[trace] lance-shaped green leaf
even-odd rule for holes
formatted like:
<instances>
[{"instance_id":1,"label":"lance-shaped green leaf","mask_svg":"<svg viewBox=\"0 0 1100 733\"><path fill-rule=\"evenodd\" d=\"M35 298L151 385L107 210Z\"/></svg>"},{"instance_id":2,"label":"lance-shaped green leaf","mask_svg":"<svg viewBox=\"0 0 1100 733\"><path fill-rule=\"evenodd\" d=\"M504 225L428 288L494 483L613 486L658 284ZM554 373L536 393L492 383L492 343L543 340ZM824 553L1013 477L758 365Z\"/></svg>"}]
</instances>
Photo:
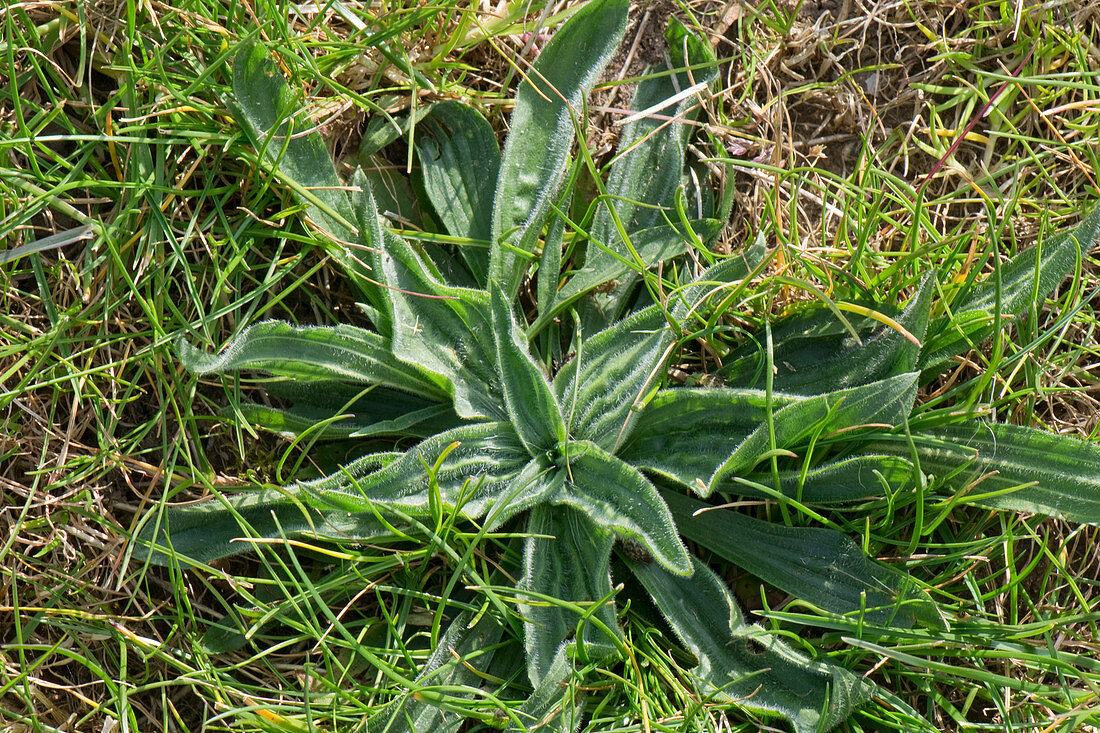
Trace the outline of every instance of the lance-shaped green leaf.
<instances>
[{"instance_id":1,"label":"lance-shaped green leaf","mask_svg":"<svg viewBox=\"0 0 1100 733\"><path fill-rule=\"evenodd\" d=\"M408 514L426 514L434 501L449 509L460 507L463 514L470 517L481 516L530 461L530 457L508 423L481 423L456 428L425 440L382 469L356 461L346 466L341 471L320 479L295 484L311 498L312 504L353 512L370 511L370 507L395 507Z\"/></svg>"},{"instance_id":2,"label":"lance-shaped green leaf","mask_svg":"<svg viewBox=\"0 0 1100 733\"><path fill-rule=\"evenodd\" d=\"M973 289L965 301L952 305L953 317L938 318L929 328L929 339L921 353L920 368L923 373L937 373L952 357L965 351L992 333L998 300L1004 323L1021 316L1035 303L1040 301L1055 288L1100 241L1100 207L1096 207L1075 229L1060 232L1031 248L1019 253L999 268L999 276L991 275ZM968 324L960 331L960 324Z\"/></svg>"},{"instance_id":3,"label":"lance-shaped green leaf","mask_svg":"<svg viewBox=\"0 0 1100 733\"><path fill-rule=\"evenodd\" d=\"M393 352L402 361L420 366L445 377L451 384L456 412L464 418L504 419L507 413L500 389L496 366L496 352L491 324L489 296L484 291L444 286L435 279L422 259L405 241L387 235L387 246L380 263L393 307Z\"/></svg>"},{"instance_id":4,"label":"lance-shaped green leaf","mask_svg":"<svg viewBox=\"0 0 1100 733\"><path fill-rule=\"evenodd\" d=\"M538 237L552 198L557 190L566 166L574 136L574 115L578 113L586 96L625 32L629 2L625 0L596 0L582 6L545 47L533 67L525 71L517 96L511 123L511 128L521 133L508 136L502 159L492 222L491 278L499 282L509 297L516 291L528 263L536 250Z\"/></svg>"},{"instance_id":5,"label":"lance-shaped green leaf","mask_svg":"<svg viewBox=\"0 0 1100 733\"><path fill-rule=\"evenodd\" d=\"M243 402L238 406L239 414L251 423L280 434L294 436L318 430L326 440L391 435L423 438L455 427L461 422L450 405L386 387L366 387L327 380L274 382L264 385L268 394L290 401L290 407L278 408L251 402Z\"/></svg>"},{"instance_id":6,"label":"lance-shaped green leaf","mask_svg":"<svg viewBox=\"0 0 1100 733\"><path fill-rule=\"evenodd\" d=\"M682 536L693 541L783 591L832 613L857 615L879 625L910 626L917 620L936 625L942 624L933 603L907 574L895 568L875 563L847 536L832 529L809 527L788 527L756 519L732 510L715 509L705 503L679 493L670 491L661 493L672 512Z\"/></svg>"},{"instance_id":7,"label":"lance-shaped green leaf","mask_svg":"<svg viewBox=\"0 0 1100 733\"><path fill-rule=\"evenodd\" d=\"M488 248L480 244L490 241L494 188L499 174L500 153L495 134L486 120L471 107L452 101L439 102L416 128L415 143L424 189L438 216L451 235L475 241L479 246L462 246L459 250L476 282L485 285L488 271Z\"/></svg>"},{"instance_id":8,"label":"lance-shaped green leaf","mask_svg":"<svg viewBox=\"0 0 1100 733\"><path fill-rule=\"evenodd\" d=\"M570 442L568 446L568 479L551 501L572 507L586 514L597 525L614 531L618 536L638 542L663 566L676 573L690 574L690 557L679 538L674 523L667 507L654 486L637 470L590 442Z\"/></svg>"},{"instance_id":9,"label":"lance-shaped green leaf","mask_svg":"<svg viewBox=\"0 0 1100 733\"><path fill-rule=\"evenodd\" d=\"M254 545L249 539L286 539L301 537L355 541L371 539L389 534L390 530L371 513L351 515L341 511L320 511L295 499L293 491L288 489L259 489L227 495L190 505L171 507L161 516L155 513L148 514L134 541L132 556L139 561L146 560L157 565L171 565L175 557L205 562L252 550ZM380 456L371 456L375 466L380 465Z\"/></svg>"},{"instance_id":10,"label":"lance-shaped green leaf","mask_svg":"<svg viewBox=\"0 0 1100 733\"><path fill-rule=\"evenodd\" d=\"M694 486L709 479L734 448L761 426L767 419L769 401L764 391L723 389L668 389L658 392L648 403L636 422L633 432L616 454L627 463L677 481L686 486ZM805 398L774 394L770 404L771 409L777 410Z\"/></svg>"},{"instance_id":11,"label":"lance-shaped green leaf","mask_svg":"<svg viewBox=\"0 0 1100 733\"><path fill-rule=\"evenodd\" d=\"M557 400L567 415L570 434L578 439L589 440L612 453L628 436L636 415L641 412L644 398L658 386L663 377L663 361L674 338L658 307L651 307L620 322L606 330L582 341L574 358L563 366L556 376L553 385Z\"/></svg>"},{"instance_id":12,"label":"lance-shaped green leaf","mask_svg":"<svg viewBox=\"0 0 1100 733\"><path fill-rule=\"evenodd\" d=\"M629 247L624 243L612 248L592 242L588 245L589 254L583 266L572 273L558 295L558 302L552 314L539 314L542 320L548 319L581 296L595 289L611 286L614 290L626 292L625 286L636 281L635 273L651 268L684 252L694 236L707 242L717 236L724 226L722 222L711 219L689 221L691 233L681 224L663 224L629 234ZM608 308L606 299L598 305L608 317L615 317L619 312L613 308ZM593 257L597 251L605 256ZM617 303L622 299L612 299Z\"/></svg>"},{"instance_id":13,"label":"lance-shaped green leaf","mask_svg":"<svg viewBox=\"0 0 1100 733\"><path fill-rule=\"evenodd\" d=\"M821 307L786 318L772 325L773 353L773 389L794 394L813 395L866 384L915 369L920 347L893 325L863 316L851 316L848 323L858 335L858 341L831 309ZM767 356L765 346L759 341L750 341L729 355L719 373L732 385L761 388L766 384ZM891 318L918 341L924 338L928 320L933 284L927 277L904 310L897 314L887 306L870 305L870 309Z\"/></svg>"},{"instance_id":14,"label":"lance-shaped green leaf","mask_svg":"<svg viewBox=\"0 0 1100 733\"><path fill-rule=\"evenodd\" d=\"M464 611L454 619L415 679L414 686L395 708L382 711L371 720L379 726L370 729L384 730L388 733L455 733L467 722L466 717L453 709L455 699L470 700L480 699L484 676L478 672L489 668L504 629L488 614L482 614L474 624L470 613Z\"/></svg>"},{"instance_id":15,"label":"lance-shaped green leaf","mask_svg":"<svg viewBox=\"0 0 1100 733\"><path fill-rule=\"evenodd\" d=\"M519 437L533 456L554 449L566 440L566 428L557 402L546 377L530 355L525 337L515 320L510 306L495 282L492 286L492 325L500 383L509 417Z\"/></svg>"},{"instance_id":16,"label":"lance-shaped green leaf","mask_svg":"<svg viewBox=\"0 0 1100 733\"><path fill-rule=\"evenodd\" d=\"M573 509L541 506L532 511L528 520L524 559L525 572L519 588L532 594L520 596L524 601L519 610L525 620L524 630L529 680L536 688L544 679L562 645L576 646L578 638L583 639L584 656L590 660L599 660L615 654L614 641L607 633L618 634L618 627L613 604L606 603L595 609L592 604L610 599L612 593L609 560L614 537L611 533L597 526L584 514Z\"/></svg>"},{"instance_id":17,"label":"lance-shaped green leaf","mask_svg":"<svg viewBox=\"0 0 1100 733\"><path fill-rule=\"evenodd\" d=\"M975 421L970 425L926 429L912 433L912 447L907 441L875 442L869 449L910 457L914 448L921 472L943 477L952 476L951 485L966 491L953 500L987 507L1053 516L1079 523L1100 524L1100 446L1070 437L1018 426Z\"/></svg>"},{"instance_id":18,"label":"lance-shaped green leaf","mask_svg":"<svg viewBox=\"0 0 1100 733\"><path fill-rule=\"evenodd\" d=\"M760 425L745 439L715 471L708 484L706 493L715 490L720 482L729 476L747 473L753 469L766 454L775 449L788 450L797 446L815 433L826 435L834 432L871 424L898 425L909 414L915 398L917 374L913 372L892 377L865 385L805 399L789 405L775 412L770 424Z\"/></svg>"},{"instance_id":19,"label":"lance-shaped green leaf","mask_svg":"<svg viewBox=\"0 0 1100 733\"><path fill-rule=\"evenodd\" d=\"M619 150L606 185L608 197L604 204L614 207L619 220L628 234L659 226L677 217L669 208L683 177L685 152L691 129L685 122L698 118L701 96L706 94L708 85L717 77L717 62L712 48L686 29L676 18L671 17L667 29L670 69L651 67L646 76L638 85L630 108L639 115L623 126L618 143ZM594 240L610 244L618 242L617 225L606 208L600 207L591 232ZM603 260L608 254L598 250L590 255Z\"/></svg>"},{"instance_id":20,"label":"lance-shaped green leaf","mask_svg":"<svg viewBox=\"0 0 1100 733\"><path fill-rule=\"evenodd\" d=\"M445 384L435 376L413 365L400 361L391 353L388 339L369 331L344 324L333 327L308 326L300 327L277 321L265 321L246 328L217 355L209 355L191 346L181 339L177 343L181 360L189 370L199 375L218 374L240 369L259 369L273 374L305 380L321 380L344 379L365 384L383 384L439 400L449 399Z\"/></svg>"},{"instance_id":21,"label":"lance-shaped green leaf","mask_svg":"<svg viewBox=\"0 0 1100 733\"><path fill-rule=\"evenodd\" d=\"M691 130L684 122L698 117L701 96L717 75L717 63L712 49L689 31L676 18L670 18L666 34L672 73L661 73L667 69L651 67L638 86L631 106L637 117L623 126L619 141L619 153L614 163L605 189L607 196L598 210L590 232L591 239L583 272L596 275L599 284L619 280L618 286L596 298L607 317L616 318L637 278L637 272L684 252L691 239L672 235L665 240L665 247L643 254L637 241L644 230L659 230L669 222L678 220L678 214L670 208L684 175L684 156ZM721 231L722 221L715 227L693 226L702 241L710 241ZM641 261L635 262L630 247L639 253ZM624 233L630 240L630 246L623 239ZM615 209L614 218L608 207Z\"/></svg>"},{"instance_id":22,"label":"lance-shaped green leaf","mask_svg":"<svg viewBox=\"0 0 1100 733\"><path fill-rule=\"evenodd\" d=\"M310 217L334 238L345 242L353 240L356 234L355 219L342 183L337 175L330 155L320 135L314 132L304 134L314 126L300 115L301 104L290 91L264 47L246 43L235 57L232 83L235 99L230 102L234 115L249 136L257 150L285 176L295 193L306 202Z\"/></svg>"},{"instance_id":23,"label":"lance-shaped green leaf","mask_svg":"<svg viewBox=\"0 0 1100 733\"><path fill-rule=\"evenodd\" d=\"M649 593L679 639L700 662L695 672L700 681L700 692L708 698L724 700L767 717L780 717L788 721L797 733L816 733L829 730L847 719L856 707L869 699L872 687L851 673L829 663L807 659L758 626L746 624L731 594L714 572L696 559L693 564L694 572L690 577L676 576L655 565L624 558Z\"/></svg>"}]
</instances>

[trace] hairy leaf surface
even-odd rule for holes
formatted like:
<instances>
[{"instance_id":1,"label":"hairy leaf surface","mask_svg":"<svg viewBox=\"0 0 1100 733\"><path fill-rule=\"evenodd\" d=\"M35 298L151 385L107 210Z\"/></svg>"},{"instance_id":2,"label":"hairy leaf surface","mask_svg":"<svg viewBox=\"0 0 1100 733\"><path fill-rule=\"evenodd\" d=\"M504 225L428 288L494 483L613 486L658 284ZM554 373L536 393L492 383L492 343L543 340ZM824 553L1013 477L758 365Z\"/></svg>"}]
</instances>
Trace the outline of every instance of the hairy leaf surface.
<instances>
[{"instance_id":1,"label":"hairy leaf surface","mask_svg":"<svg viewBox=\"0 0 1100 733\"><path fill-rule=\"evenodd\" d=\"M596 525L613 530L618 536L640 542L659 563L674 573L686 574L690 572L690 557L679 538L669 510L655 488L642 474L592 443L576 442L570 444L569 478L552 500L555 504L565 504L586 513Z\"/></svg>"},{"instance_id":2,"label":"hairy leaf surface","mask_svg":"<svg viewBox=\"0 0 1100 733\"><path fill-rule=\"evenodd\" d=\"M594 609L591 604L611 597L612 590L609 563L613 534L597 526L584 514L569 508L542 506L533 510L528 520L524 556L524 575L519 588L575 605L575 609L535 596L522 596L528 676L536 688L546 677L562 645L577 645L576 630L581 629L585 656L589 659L601 659L614 654L613 640L593 622L597 620L613 633L619 633L613 605L606 604Z\"/></svg>"},{"instance_id":3,"label":"hairy leaf surface","mask_svg":"<svg viewBox=\"0 0 1100 733\"><path fill-rule=\"evenodd\" d=\"M574 116L579 116L584 99L625 31L628 6L627 0L596 0L582 6L545 47L533 67L526 71L517 95L511 125L522 134L508 136L502 158L492 223L491 275L510 297L516 291L525 268L534 255L542 223L565 170L574 134Z\"/></svg>"},{"instance_id":4,"label":"hairy leaf surface","mask_svg":"<svg viewBox=\"0 0 1100 733\"><path fill-rule=\"evenodd\" d=\"M658 308L651 307L584 341L575 357L560 369L553 383L554 393L567 416L570 434L577 438L591 441L611 453L629 434L629 429L642 406L642 399L659 384L663 376L663 361L674 338Z\"/></svg>"},{"instance_id":5,"label":"hairy leaf surface","mask_svg":"<svg viewBox=\"0 0 1100 733\"><path fill-rule=\"evenodd\" d=\"M871 687L849 672L830 664L805 658L759 627L746 624L731 594L714 572L697 560L693 560L693 574L688 577L674 575L657 566L624 559L652 596L676 635L700 662L696 670L702 693L708 697L732 702L746 709L788 720L797 733L815 733L832 728L847 718L854 708L869 699Z\"/></svg>"},{"instance_id":6,"label":"hairy leaf surface","mask_svg":"<svg viewBox=\"0 0 1100 733\"><path fill-rule=\"evenodd\" d=\"M661 492L676 520L681 535L695 542L783 591L832 613L862 615L870 622L882 625L910 626L919 619L939 625L939 618L934 605L907 574L892 567L875 563L847 536L832 529L809 527L790 527L756 519L732 510L710 508L708 504L676 492Z\"/></svg>"},{"instance_id":7,"label":"hairy leaf surface","mask_svg":"<svg viewBox=\"0 0 1100 733\"><path fill-rule=\"evenodd\" d=\"M209 355L191 346L181 339L177 343L181 360L188 369L197 374L219 374L238 369L260 369L276 375L306 380L344 379L365 384L382 384L441 400L449 399L443 382L429 373L394 357L388 340L376 333L344 324L333 327L312 326L300 327L277 321L265 321L244 330L217 355Z\"/></svg>"},{"instance_id":8,"label":"hairy leaf surface","mask_svg":"<svg viewBox=\"0 0 1100 733\"><path fill-rule=\"evenodd\" d=\"M357 460L331 476L295 485L321 505L352 512L370 511L371 506L398 508L409 514L425 514L430 510L433 493L444 508L460 507L465 516L479 517L530 461L530 457L508 423L480 423L457 428L428 438L379 471L374 464L364 465ZM445 453L446 457L433 477L431 469Z\"/></svg>"},{"instance_id":9,"label":"hairy leaf surface","mask_svg":"<svg viewBox=\"0 0 1100 733\"><path fill-rule=\"evenodd\" d=\"M1100 445L1025 427L974 421L972 425L946 426L912 433L912 443L921 471L941 476L957 473L951 484L965 489L965 494L957 498L965 502L993 508L1048 515L1079 523L1100 524ZM912 456L911 445L901 440L892 443L880 442L871 445L870 450L888 451L904 457Z\"/></svg>"}]
</instances>

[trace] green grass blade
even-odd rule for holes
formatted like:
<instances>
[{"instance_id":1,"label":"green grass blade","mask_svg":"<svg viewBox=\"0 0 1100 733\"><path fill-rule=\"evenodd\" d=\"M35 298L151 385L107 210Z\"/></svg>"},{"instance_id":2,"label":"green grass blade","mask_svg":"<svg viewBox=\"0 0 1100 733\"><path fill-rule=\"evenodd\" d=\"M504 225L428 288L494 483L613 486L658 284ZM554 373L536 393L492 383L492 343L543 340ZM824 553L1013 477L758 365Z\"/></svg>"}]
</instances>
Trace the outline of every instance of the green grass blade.
<instances>
[{"instance_id":1,"label":"green grass blade","mask_svg":"<svg viewBox=\"0 0 1100 733\"><path fill-rule=\"evenodd\" d=\"M951 306L954 316L937 319L929 328L930 339L922 351L919 364L922 373L937 374L947 365L952 357L964 352L992 333L996 320L990 317L997 312L998 302L1004 325L1025 315L1031 307L1040 302L1100 243L1100 207L1096 207L1078 226L1071 230L1059 233L1020 253L999 268L999 274L990 277L974 288L965 301Z\"/></svg>"}]
</instances>

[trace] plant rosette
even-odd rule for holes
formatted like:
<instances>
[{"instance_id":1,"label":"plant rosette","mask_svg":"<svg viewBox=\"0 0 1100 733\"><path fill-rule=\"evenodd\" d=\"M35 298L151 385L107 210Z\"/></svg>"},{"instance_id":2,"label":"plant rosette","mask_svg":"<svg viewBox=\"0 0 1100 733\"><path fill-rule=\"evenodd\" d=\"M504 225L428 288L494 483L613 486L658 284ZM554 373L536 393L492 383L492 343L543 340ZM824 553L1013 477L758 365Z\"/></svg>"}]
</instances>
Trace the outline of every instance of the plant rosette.
<instances>
[{"instance_id":1,"label":"plant rosette","mask_svg":"<svg viewBox=\"0 0 1100 733\"><path fill-rule=\"evenodd\" d=\"M933 278L924 277L903 309L880 304L811 308L769 324L763 335L734 342L719 371L723 387L669 386L670 361L696 339L712 337L748 280L763 273L769 256L760 241L733 256L720 258L708 249L729 213L730 195L692 187L684 156L700 93L717 77L713 52L673 19L668 32L671 66L640 81L616 157L594 203L578 205L578 180L595 170L583 147L571 154L587 95L625 31L627 2L596 0L585 5L548 42L521 83L503 152L484 117L457 102L436 103L415 124L418 186L445 238L398 234L379 213L377 174L361 169L344 186L319 136L311 132L282 78L259 46L240 50L233 69L234 113L265 163L299 198L319 240L359 290L371 328L300 326L271 321L247 326L216 356L180 343L182 362L198 376L256 368L281 379L267 388L289 407L241 404L243 418L277 432L372 446L384 439L413 448L363 453L322 478L240 492L211 502L150 513L136 537L134 555L156 563L204 563L248 548L239 536L364 541L414 526L429 531L456 516L488 533L507 524L522 529L522 571L508 604L495 594L479 617L458 613L410 691L377 716L384 730L457 730L462 718L423 690L477 690L509 618L520 618L530 698L502 723L520 731L537 724L572 731L584 720L583 667L630 657L616 609L624 588L612 581L613 568L632 575L696 663L693 674L700 697L786 721L799 733L832 729L880 690L860 676L746 621L723 579L690 552L684 539L822 611L884 627L949 624L918 583L903 571L874 561L827 518L830 510L908 496L931 482L959 492L939 504L938 522L960 503L1100 524L1100 448L1068 437L951 414L914 411L918 386L1058 284L1097 240L1100 214L1001 265L999 278L973 284L950 302L953 318L932 318ZM768 521L720 505L745 497L780 507L784 523ZM706 265L671 289L653 271L684 272L686 252Z\"/></svg>"}]
</instances>

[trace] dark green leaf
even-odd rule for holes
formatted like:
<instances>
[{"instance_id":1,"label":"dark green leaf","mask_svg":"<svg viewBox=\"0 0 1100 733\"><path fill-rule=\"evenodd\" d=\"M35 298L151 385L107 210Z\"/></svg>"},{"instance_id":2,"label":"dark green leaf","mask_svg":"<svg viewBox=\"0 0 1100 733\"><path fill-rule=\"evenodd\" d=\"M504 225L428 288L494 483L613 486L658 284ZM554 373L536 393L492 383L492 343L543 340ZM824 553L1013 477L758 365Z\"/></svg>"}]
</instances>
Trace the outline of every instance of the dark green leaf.
<instances>
[{"instance_id":1,"label":"dark green leaf","mask_svg":"<svg viewBox=\"0 0 1100 733\"><path fill-rule=\"evenodd\" d=\"M639 84L632 103L632 112L651 111L624 125L619 140L619 153L614 163L605 189L607 196L598 210L590 232L591 239L583 273L599 278L597 284L619 281L609 292L595 294L594 299L607 320L617 318L630 295L638 272L684 252L691 239L673 234L664 238L664 247L642 254L641 232L661 229L669 223L679 221L679 214L671 209L684 175L685 152L692 128L684 123L698 118L701 96L717 75L717 63L712 49L691 33L676 18L670 18L667 33L670 62L667 68L651 67ZM712 226L701 228L694 223L693 228L705 243L718 236L724 223L715 220ZM642 261L636 262L622 235L627 236ZM698 91L684 98L681 93L693 88ZM683 97L671 104L661 105L678 96ZM676 73L651 73L677 70Z\"/></svg>"},{"instance_id":2,"label":"dark green leaf","mask_svg":"<svg viewBox=\"0 0 1100 733\"><path fill-rule=\"evenodd\" d=\"M436 212L451 235L488 244L492 233L493 197L500 166L500 152L493 130L483 117L470 107L453 101L446 101L435 104L430 115L418 124L415 142L425 190ZM476 281L485 285L488 271L488 247L462 246L460 251Z\"/></svg>"},{"instance_id":3,"label":"dark green leaf","mask_svg":"<svg viewBox=\"0 0 1100 733\"><path fill-rule=\"evenodd\" d=\"M335 239L341 241L354 241L356 234L355 217L324 142L317 132L306 133L314 126L300 114L301 104L291 93L274 63L268 59L265 47L246 43L237 54L233 67L234 115L248 134L257 150L283 174L296 194L306 202L310 218Z\"/></svg>"},{"instance_id":4,"label":"dark green leaf","mask_svg":"<svg viewBox=\"0 0 1100 733\"><path fill-rule=\"evenodd\" d=\"M907 417L916 398L916 372L900 375L864 385L809 398L790 404L775 412L770 425L762 424L732 451L730 456L715 471L708 484L708 492L713 491L725 477L750 472L771 449L791 450L815 433L826 435L841 430L876 424L897 425Z\"/></svg>"},{"instance_id":5,"label":"dark green leaf","mask_svg":"<svg viewBox=\"0 0 1100 733\"><path fill-rule=\"evenodd\" d=\"M521 133L508 136L503 154L492 223L491 277L498 282L509 296L515 292L530 259L534 256L538 237L551 201L557 190L565 169L574 135L573 115L578 113L588 92L618 44L626 28L628 5L627 0L597 0L584 4L545 47L533 67L526 71L517 95L511 128Z\"/></svg>"},{"instance_id":6,"label":"dark green leaf","mask_svg":"<svg viewBox=\"0 0 1100 733\"><path fill-rule=\"evenodd\" d=\"M625 559L645 587L677 636L699 661L696 672L701 684L700 692L709 698L724 700L766 716L779 716L789 721L797 733L815 733L833 728L848 718L855 707L869 699L871 687L849 672L829 663L807 659L758 626L746 624L729 591L718 577L698 560L694 561L694 573L688 577L674 575L657 566Z\"/></svg>"},{"instance_id":7,"label":"dark green leaf","mask_svg":"<svg viewBox=\"0 0 1100 733\"><path fill-rule=\"evenodd\" d=\"M330 381L289 381L268 383L265 388L269 395L289 400L292 404L286 409L246 402L239 406L239 414L250 422L271 431L295 437L316 428L323 422L322 434L325 439L335 439L391 435L423 438L456 427L460 421L450 405L428 400L395 389L354 385ZM335 421L330 420L337 415L347 416Z\"/></svg>"},{"instance_id":8,"label":"dark green leaf","mask_svg":"<svg viewBox=\"0 0 1100 733\"><path fill-rule=\"evenodd\" d=\"M453 387L455 411L464 418L504 419L507 414L496 368L496 351L491 324L489 297L485 291L450 287L439 283L432 275L427 265L407 243L395 237L386 237L386 249L381 258L381 267L393 306L394 329L393 352L401 360L444 376Z\"/></svg>"},{"instance_id":9,"label":"dark green leaf","mask_svg":"<svg viewBox=\"0 0 1100 733\"><path fill-rule=\"evenodd\" d=\"M783 526L755 519L733 510L712 508L704 502L671 491L661 493L673 514L682 535L783 591L832 613L862 615L870 622L883 625L910 626L918 619L937 625L941 624L934 605L905 572L872 562L849 537L830 529ZM708 510L695 515L700 508Z\"/></svg>"},{"instance_id":10,"label":"dark green leaf","mask_svg":"<svg viewBox=\"0 0 1100 733\"><path fill-rule=\"evenodd\" d=\"M400 361L391 354L389 340L375 333L347 325L331 327L297 327L280 321L266 321L249 327L232 340L219 355L209 355L191 346L181 339L177 343L181 360L188 369L197 374L219 374L238 369L259 369L278 375L304 380L349 380L363 384L384 384L439 400L449 399L444 383L436 377L417 367Z\"/></svg>"},{"instance_id":11,"label":"dark green leaf","mask_svg":"<svg viewBox=\"0 0 1100 733\"><path fill-rule=\"evenodd\" d=\"M661 391L649 402L637 420L632 434L617 453L625 462L677 481L686 486L697 486L699 481L706 482L731 451L764 423L769 408L765 393L751 390L713 389L667 389ZM779 409L801 398L773 394L772 409Z\"/></svg>"},{"instance_id":12,"label":"dark green leaf","mask_svg":"<svg viewBox=\"0 0 1100 733\"><path fill-rule=\"evenodd\" d=\"M951 486L964 490L955 500L987 507L1053 516L1079 523L1100 524L1100 446L1073 438L1024 427L975 421L971 424L922 430L911 435L921 472L942 477L952 475ZM871 450L891 452L903 457L911 457L910 445L901 440L893 443L880 442L870 446Z\"/></svg>"},{"instance_id":13,"label":"dark green leaf","mask_svg":"<svg viewBox=\"0 0 1100 733\"><path fill-rule=\"evenodd\" d=\"M859 336L859 342L830 309L821 307L786 318L772 325L774 375L773 388L778 391L809 396L869 383L914 370L919 350L917 345L893 327L867 317L858 316L848 319ZM763 343L752 341L729 354L720 373L731 385L759 388L765 387L767 356ZM893 318L918 340L924 339L933 289L931 278L926 278L905 309L899 315L885 305L868 306Z\"/></svg>"},{"instance_id":14,"label":"dark green leaf","mask_svg":"<svg viewBox=\"0 0 1100 733\"><path fill-rule=\"evenodd\" d=\"M841 460L801 471L778 471L779 488L782 493L804 504L815 505L835 506L883 496L897 491L913 479L913 463L899 456L870 454L848 457ZM746 478L765 484L773 483L773 476L770 471L765 474L751 474ZM737 491L752 495L765 496L748 486L738 485Z\"/></svg>"}]
</instances>

